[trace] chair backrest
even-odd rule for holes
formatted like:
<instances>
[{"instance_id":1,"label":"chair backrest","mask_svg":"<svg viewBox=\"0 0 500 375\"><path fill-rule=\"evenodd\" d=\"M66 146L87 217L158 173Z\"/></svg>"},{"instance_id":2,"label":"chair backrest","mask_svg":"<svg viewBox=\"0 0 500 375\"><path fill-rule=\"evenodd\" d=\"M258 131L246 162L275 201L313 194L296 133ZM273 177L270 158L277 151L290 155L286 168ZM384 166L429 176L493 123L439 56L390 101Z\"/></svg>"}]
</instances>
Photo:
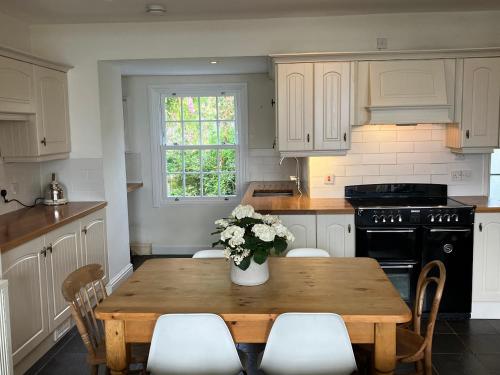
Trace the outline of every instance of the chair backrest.
<instances>
[{"instance_id":1,"label":"chair backrest","mask_svg":"<svg viewBox=\"0 0 500 375\"><path fill-rule=\"evenodd\" d=\"M212 249L208 250L201 250L197 252L193 255L193 258L225 258L223 250L215 249Z\"/></svg>"},{"instance_id":2,"label":"chair backrest","mask_svg":"<svg viewBox=\"0 0 500 375\"><path fill-rule=\"evenodd\" d=\"M435 284L435 289L431 309L429 314L427 327L424 336L424 341L419 351L415 355L419 355L432 340L435 324L444 287L446 278L446 269L443 263L438 260L427 263L420 273L417 285L416 297L413 315L413 330L420 335L422 335L421 328L421 322L423 307L428 286L433 283ZM438 272L433 271L435 268Z\"/></svg>"},{"instance_id":3,"label":"chair backrest","mask_svg":"<svg viewBox=\"0 0 500 375\"><path fill-rule=\"evenodd\" d=\"M358 370L357 369L352 347L344 321L339 315L331 313L285 313L278 316L272 327L263 356L260 367L266 374L275 375L297 375L302 374L314 375L318 374L341 375L349 375Z\"/></svg>"},{"instance_id":4,"label":"chair backrest","mask_svg":"<svg viewBox=\"0 0 500 375\"><path fill-rule=\"evenodd\" d=\"M71 307L71 312L83 341L86 348L91 356L95 356L98 345L104 341L104 327L102 321L97 320L94 313L94 306L99 304L108 297L102 280L104 276L104 271L101 265L97 264L91 264L82 267L69 274L62 284L62 294Z\"/></svg>"},{"instance_id":5,"label":"chair backrest","mask_svg":"<svg viewBox=\"0 0 500 375\"><path fill-rule=\"evenodd\" d=\"M295 249L290 250L286 253L286 257L330 257L330 254L325 250L320 249L316 248L297 248Z\"/></svg>"},{"instance_id":6,"label":"chair backrest","mask_svg":"<svg viewBox=\"0 0 500 375\"><path fill-rule=\"evenodd\" d=\"M160 316L155 325L149 354L147 368L153 375L184 374L193 374L234 375L242 371L242 365L230 332L225 322L220 316L213 314L169 314Z\"/></svg>"}]
</instances>

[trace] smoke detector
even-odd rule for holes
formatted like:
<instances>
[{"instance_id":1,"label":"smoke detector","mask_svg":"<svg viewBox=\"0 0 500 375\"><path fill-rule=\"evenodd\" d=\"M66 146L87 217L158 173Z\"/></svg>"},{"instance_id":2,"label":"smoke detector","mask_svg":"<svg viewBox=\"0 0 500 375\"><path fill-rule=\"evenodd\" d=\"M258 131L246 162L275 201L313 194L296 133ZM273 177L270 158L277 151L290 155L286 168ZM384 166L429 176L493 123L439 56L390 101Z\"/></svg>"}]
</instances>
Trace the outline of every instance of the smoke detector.
<instances>
[{"instance_id":1,"label":"smoke detector","mask_svg":"<svg viewBox=\"0 0 500 375\"><path fill-rule=\"evenodd\" d=\"M155 4L150 4L146 6L146 13L156 15L162 15L167 12L166 11L165 7L163 5Z\"/></svg>"}]
</instances>

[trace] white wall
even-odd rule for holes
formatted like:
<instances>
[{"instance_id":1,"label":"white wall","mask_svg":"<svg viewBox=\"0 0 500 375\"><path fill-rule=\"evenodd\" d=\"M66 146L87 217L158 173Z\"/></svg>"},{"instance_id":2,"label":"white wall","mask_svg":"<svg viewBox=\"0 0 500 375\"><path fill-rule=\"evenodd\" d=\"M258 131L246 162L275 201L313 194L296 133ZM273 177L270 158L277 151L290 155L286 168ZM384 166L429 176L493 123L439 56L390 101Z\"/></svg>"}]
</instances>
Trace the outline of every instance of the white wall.
<instances>
[{"instance_id":1,"label":"white wall","mask_svg":"<svg viewBox=\"0 0 500 375\"><path fill-rule=\"evenodd\" d=\"M108 203L107 210L107 233L109 268L109 272L112 284L116 277L126 270L131 272L129 243L128 216L125 167L125 153L123 119L121 75L119 68L110 63L101 62L99 66L99 97L102 110L101 113L103 154L103 167L105 198Z\"/></svg>"},{"instance_id":2,"label":"white wall","mask_svg":"<svg viewBox=\"0 0 500 375\"><path fill-rule=\"evenodd\" d=\"M248 74L244 75L167 76L132 76L123 78L123 93L127 100L127 136L131 153L127 154L127 176L142 176L144 187L128 195L129 205L130 236L133 243L152 243L155 251L179 253L197 248L208 248L214 239L210 234L214 229L214 220L226 216L233 208L233 204L205 204L195 205L175 204L157 208L153 207L150 118L148 96L148 86L184 83L232 83L243 82L247 84L248 108L248 145L250 149L247 154L246 167L247 175L244 181L261 180L278 180L287 179L294 171L294 164L287 160L283 166L279 166L279 154L272 149L274 134L274 112L271 106L271 99L274 95L274 84L266 74Z\"/></svg>"},{"instance_id":3,"label":"white wall","mask_svg":"<svg viewBox=\"0 0 500 375\"><path fill-rule=\"evenodd\" d=\"M449 195L484 195L488 193L487 179L483 178L489 173L489 156L477 154L459 155L453 154L445 146L445 125L439 124L423 124L414 126L376 125L369 125L352 128L351 147L346 156L324 157L309 158L309 192L312 197L344 197L344 185L407 182L448 184ZM470 171L471 175L470 179L462 181L453 181L450 173L455 170L465 170ZM324 176L335 174L335 185L324 185Z\"/></svg>"},{"instance_id":4,"label":"white wall","mask_svg":"<svg viewBox=\"0 0 500 375\"><path fill-rule=\"evenodd\" d=\"M0 13L0 45L6 46L12 48L22 50L29 51L31 47L31 38L29 26L25 23L17 19L3 13Z\"/></svg>"}]
</instances>

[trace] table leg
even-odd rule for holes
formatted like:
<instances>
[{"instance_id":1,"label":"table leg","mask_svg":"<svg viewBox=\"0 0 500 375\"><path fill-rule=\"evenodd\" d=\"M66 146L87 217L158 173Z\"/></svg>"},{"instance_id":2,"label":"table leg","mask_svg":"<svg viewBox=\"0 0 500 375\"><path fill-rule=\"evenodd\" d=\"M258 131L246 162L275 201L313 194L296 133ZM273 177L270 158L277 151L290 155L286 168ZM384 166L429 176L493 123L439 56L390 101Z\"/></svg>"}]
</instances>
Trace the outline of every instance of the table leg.
<instances>
[{"instance_id":1,"label":"table leg","mask_svg":"<svg viewBox=\"0 0 500 375\"><path fill-rule=\"evenodd\" d=\"M123 320L106 320L105 323L106 347L106 355L107 367L110 369L111 375L119 375L126 374L128 366L127 349L125 341L125 325Z\"/></svg>"},{"instance_id":2,"label":"table leg","mask_svg":"<svg viewBox=\"0 0 500 375\"><path fill-rule=\"evenodd\" d=\"M392 323L377 323L375 326L374 361L374 371L375 375L393 375L396 365L396 324Z\"/></svg>"}]
</instances>

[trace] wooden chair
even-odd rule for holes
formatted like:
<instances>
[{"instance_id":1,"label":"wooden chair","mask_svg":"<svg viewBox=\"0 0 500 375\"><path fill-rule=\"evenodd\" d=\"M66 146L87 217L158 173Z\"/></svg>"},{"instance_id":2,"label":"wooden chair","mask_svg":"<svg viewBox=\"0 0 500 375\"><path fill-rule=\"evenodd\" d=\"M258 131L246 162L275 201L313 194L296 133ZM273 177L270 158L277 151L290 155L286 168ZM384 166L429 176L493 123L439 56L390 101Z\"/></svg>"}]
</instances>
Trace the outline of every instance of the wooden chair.
<instances>
[{"instance_id":1,"label":"wooden chair","mask_svg":"<svg viewBox=\"0 0 500 375\"><path fill-rule=\"evenodd\" d=\"M396 351L397 361L401 363L416 363L416 374L432 375L432 343L435 324L443 291L446 278L446 270L444 264L438 260L427 263L420 273L417 286L416 297L413 314L412 327L397 327L396 331L397 341L397 347ZM422 336L422 312L428 286L434 282L436 288L433 298L427 326ZM439 276L429 275L434 268L439 270Z\"/></svg>"},{"instance_id":2,"label":"wooden chair","mask_svg":"<svg viewBox=\"0 0 500 375\"><path fill-rule=\"evenodd\" d=\"M82 267L71 273L64 281L62 287L62 294L71 307L71 313L84 344L88 352L87 361L91 367L91 375L97 375L99 366L106 363L106 355L104 329L103 322L96 319L94 312L94 306L100 304L107 296L106 290L101 279L105 276L101 265L95 264L91 264ZM133 346L131 353L131 363L143 363L143 370L147 361L147 354L148 348L142 348ZM142 352L134 349L143 349Z\"/></svg>"}]
</instances>

